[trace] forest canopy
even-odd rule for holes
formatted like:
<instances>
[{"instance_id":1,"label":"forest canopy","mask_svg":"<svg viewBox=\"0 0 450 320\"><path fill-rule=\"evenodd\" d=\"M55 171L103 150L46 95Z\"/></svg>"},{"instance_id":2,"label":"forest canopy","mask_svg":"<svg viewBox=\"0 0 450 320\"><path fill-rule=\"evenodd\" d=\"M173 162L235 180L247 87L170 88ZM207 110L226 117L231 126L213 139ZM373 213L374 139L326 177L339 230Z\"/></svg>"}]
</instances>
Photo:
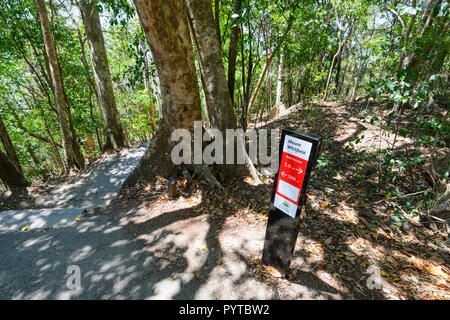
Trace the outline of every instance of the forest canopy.
<instances>
[{"instance_id":1,"label":"forest canopy","mask_svg":"<svg viewBox=\"0 0 450 320\"><path fill-rule=\"evenodd\" d=\"M207 21L215 30L213 35L218 44L218 63L222 65L231 99L229 125L246 129L250 123L261 120L282 104L286 107L316 101L356 102L369 99L385 103L391 110L387 125L395 124L398 135L415 135L420 142L442 148L448 138L447 114L449 65L448 2L443 0L377 1L351 0L315 1L213 0L209 1L187 1L187 9L180 12L190 16L191 43L194 55L198 88L201 99L201 119L214 126L208 116L218 111L212 106L206 107L211 96L202 82L222 81L223 76L210 73L200 51L206 40L201 21ZM1 158L4 168L11 164L16 177L1 173L5 185L40 183L74 169L80 169L103 152L148 141L155 134L166 106L150 40L137 11L145 12L147 3L163 6L159 1L63 0L9 0L0 3L0 70ZM412 132L395 121L396 115L407 111L423 131ZM196 6L204 6L208 12L196 12ZM372 121L382 120L374 116Z\"/></svg>"}]
</instances>

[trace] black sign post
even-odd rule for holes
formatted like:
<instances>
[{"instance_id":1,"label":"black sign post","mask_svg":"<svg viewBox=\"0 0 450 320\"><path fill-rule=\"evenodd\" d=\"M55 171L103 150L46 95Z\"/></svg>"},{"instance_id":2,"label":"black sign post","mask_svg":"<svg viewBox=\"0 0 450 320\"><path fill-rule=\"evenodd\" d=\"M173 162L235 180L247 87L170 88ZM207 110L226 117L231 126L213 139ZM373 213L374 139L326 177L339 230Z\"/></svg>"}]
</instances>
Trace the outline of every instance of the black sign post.
<instances>
[{"instance_id":1,"label":"black sign post","mask_svg":"<svg viewBox=\"0 0 450 320\"><path fill-rule=\"evenodd\" d=\"M299 229L300 214L306 199L306 191L311 172L316 162L320 147L322 137L318 137L285 128L282 131L280 143L280 163L278 172L275 177L267 226L266 231L262 260L263 264L274 267L284 274L288 271L292 255L294 251Z\"/></svg>"}]
</instances>

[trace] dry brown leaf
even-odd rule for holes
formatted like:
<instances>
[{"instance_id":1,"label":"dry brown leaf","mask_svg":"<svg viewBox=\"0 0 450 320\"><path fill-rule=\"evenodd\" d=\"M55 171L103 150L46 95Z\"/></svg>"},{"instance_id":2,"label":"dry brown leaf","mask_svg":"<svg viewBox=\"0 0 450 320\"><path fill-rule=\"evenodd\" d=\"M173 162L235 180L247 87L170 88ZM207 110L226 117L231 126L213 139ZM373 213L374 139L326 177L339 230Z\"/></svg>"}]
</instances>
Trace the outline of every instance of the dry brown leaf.
<instances>
[{"instance_id":1,"label":"dry brown leaf","mask_svg":"<svg viewBox=\"0 0 450 320\"><path fill-rule=\"evenodd\" d=\"M276 278L280 278L282 275L277 269L271 266L266 266L265 269L265 273L267 273Z\"/></svg>"},{"instance_id":2,"label":"dry brown leaf","mask_svg":"<svg viewBox=\"0 0 450 320\"><path fill-rule=\"evenodd\" d=\"M435 276L437 276L441 277L446 280L449 278L447 274L443 272L440 266L435 266L430 264L424 268L424 271L426 271L431 274Z\"/></svg>"},{"instance_id":3,"label":"dry brown leaf","mask_svg":"<svg viewBox=\"0 0 450 320\"><path fill-rule=\"evenodd\" d=\"M418 269L422 271L424 266L423 260L419 258L417 258L413 256L411 259L411 263Z\"/></svg>"},{"instance_id":4,"label":"dry brown leaf","mask_svg":"<svg viewBox=\"0 0 450 320\"><path fill-rule=\"evenodd\" d=\"M324 202L321 204L322 209L326 209L327 208L332 204L328 201Z\"/></svg>"},{"instance_id":5,"label":"dry brown leaf","mask_svg":"<svg viewBox=\"0 0 450 320\"><path fill-rule=\"evenodd\" d=\"M223 258L221 253L218 254L217 265L222 265L223 263Z\"/></svg>"},{"instance_id":6,"label":"dry brown leaf","mask_svg":"<svg viewBox=\"0 0 450 320\"><path fill-rule=\"evenodd\" d=\"M447 283L443 282L438 282L434 283L434 285L447 289L450 289L450 287Z\"/></svg>"}]
</instances>

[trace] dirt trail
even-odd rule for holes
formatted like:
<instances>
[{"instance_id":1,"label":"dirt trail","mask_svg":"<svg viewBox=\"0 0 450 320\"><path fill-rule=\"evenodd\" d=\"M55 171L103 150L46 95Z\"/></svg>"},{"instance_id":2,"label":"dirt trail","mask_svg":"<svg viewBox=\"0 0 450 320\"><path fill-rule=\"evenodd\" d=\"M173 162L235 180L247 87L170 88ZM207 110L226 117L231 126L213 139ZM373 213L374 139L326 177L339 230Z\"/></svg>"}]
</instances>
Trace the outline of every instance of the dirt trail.
<instances>
[{"instance_id":1,"label":"dirt trail","mask_svg":"<svg viewBox=\"0 0 450 320\"><path fill-rule=\"evenodd\" d=\"M376 170L370 170L379 160L371 155L373 149L392 146L392 142L382 135L380 129L371 126L355 115L360 113L358 106L313 104L294 109L264 126L269 129L287 127L324 136L323 155L314 172L307 193L308 198L290 270L286 278L271 275L260 263L273 180L263 178L263 184L256 186L247 179L232 179L223 184L227 191L221 192L202 181L177 180L179 195L176 199L167 199L167 179L157 178L144 184L124 189L109 206L93 215L85 215L73 226L47 230L0 232L0 299L115 299L394 299L449 299L448 286L450 249L441 237L432 233L411 215L411 230L408 234L388 221L400 204L385 200L390 186L382 183ZM68 290L65 282L68 278L66 271L69 265L80 266L82 289ZM373 274L374 266L378 274L380 289L368 285ZM407 193L411 184L406 175L402 192ZM362 142L354 147L349 147L351 140L359 136ZM353 128L352 135L341 137L346 128ZM415 183L424 183L419 176Z\"/></svg>"},{"instance_id":2,"label":"dirt trail","mask_svg":"<svg viewBox=\"0 0 450 320\"><path fill-rule=\"evenodd\" d=\"M124 181L139 162L145 150L145 146L130 150L124 150L116 155L107 157L80 174L59 184L32 195L32 200L27 203L25 202L22 209L18 210L8 210L0 211L0 230L19 230L27 225L29 229L46 228L70 224L72 224L75 218L98 207L102 207L106 206L117 196Z\"/></svg>"}]
</instances>

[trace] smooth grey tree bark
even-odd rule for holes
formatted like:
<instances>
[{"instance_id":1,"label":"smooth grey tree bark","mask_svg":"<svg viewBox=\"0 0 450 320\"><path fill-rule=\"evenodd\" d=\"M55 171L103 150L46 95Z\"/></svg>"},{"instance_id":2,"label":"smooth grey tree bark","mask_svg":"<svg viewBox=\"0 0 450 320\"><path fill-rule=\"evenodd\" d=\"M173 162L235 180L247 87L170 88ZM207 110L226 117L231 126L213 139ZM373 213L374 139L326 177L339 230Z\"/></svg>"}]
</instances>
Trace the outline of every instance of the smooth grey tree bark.
<instances>
[{"instance_id":1,"label":"smooth grey tree bark","mask_svg":"<svg viewBox=\"0 0 450 320\"><path fill-rule=\"evenodd\" d=\"M118 110L116 104L111 76L106 52L99 14L96 8L97 4L97 0L80 0L79 4L89 46L89 50L98 94L99 104L100 104L106 131L106 140L102 151L109 151L115 149L119 149L127 146Z\"/></svg>"},{"instance_id":2,"label":"smooth grey tree bark","mask_svg":"<svg viewBox=\"0 0 450 320\"><path fill-rule=\"evenodd\" d=\"M281 102L282 91L283 73L283 67L284 55L282 52L280 55L280 60L279 64L277 80L276 95L276 104L282 103Z\"/></svg>"},{"instance_id":3,"label":"smooth grey tree bark","mask_svg":"<svg viewBox=\"0 0 450 320\"><path fill-rule=\"evenodd\" d=\"M50 74L52 82L57 109L57 115L60 128L65 158L66 169L69 170L76 168L80 169L84 168L85 162L75 136L72 135L70 124L69 122L71 118L69 114L70 110L66 104L64 90L63 77L56 52L56 48L53 40L49 22L45 0L35 0L39 14L40 22L44 40L45 50L49 63Z\"/></svg>"}]
</instances>

